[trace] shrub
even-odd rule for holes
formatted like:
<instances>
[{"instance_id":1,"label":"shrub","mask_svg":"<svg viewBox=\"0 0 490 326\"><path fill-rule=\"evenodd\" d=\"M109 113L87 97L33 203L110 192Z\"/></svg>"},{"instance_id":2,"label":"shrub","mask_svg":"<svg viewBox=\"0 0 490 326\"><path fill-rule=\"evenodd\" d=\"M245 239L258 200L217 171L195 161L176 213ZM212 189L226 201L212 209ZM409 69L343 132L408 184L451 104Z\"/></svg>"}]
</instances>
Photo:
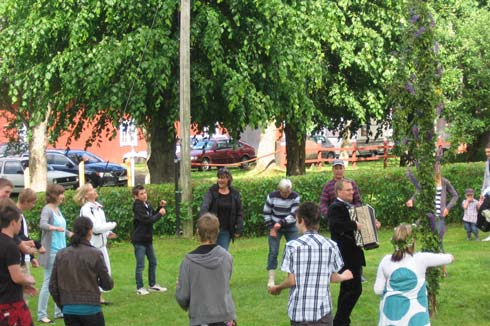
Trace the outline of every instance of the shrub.
<instances>
[{"instance_id":1,"label":"shrub","mask_svg":"<svg viewBox=\"0 0 490 326\"><path fill-rule=\"evenodd\" d=\"M404 204L412 195L415 189L406 176L407 168L391 168L387 169L363 170L346 170L346 177L351 178L356 181L360 189L363 203L369 204L375 208L377 217L384 227L392 227L397 225L401 222L411 222L417 218ZM244 236L258 236L267 234L264 226L262 212L265 199L268 193L275 190L281 177L269 177L258 176L245 179L234 180L233 186L241 192L244 212ZM99 201L103 204L107 219L119 223L115 231L121 240L129 239L131 233L133 217L132 210L133 197L129 188L113 187L103 187L98 189L99 193ZM470 186L478 193L481 188L484 165L481 161L476 163L458 163L444 166L442 171L444 176L449 179L460 196L456 205L448 217L448 222L459 222L463 215L461 203L464 197L464 190ZM175 196L173 184L162 184L160 185L146 185L149 200L152 205L157 206L160 199L164 198L168 202L167 209L167 214L162 222L155 223L155 235L170 235L176 232L175 217ZM324 183L331 179L331 173L329 169L323 173L311 173L303 176L291 177L293 184L293 190L298 192L301 196L301 201L309 201L318 202ZM62 205L61 209L70 227L73 219L77 217L80 209L72 200L75 191L71 190L65 192L65 201ZM210 186L208 182L201 181L193 186L193 199L192 205L195 220L204 195ZM38 226L40 213L45 201L42 192L35 208L26 214L33 232L39 232Z\"/></svg>"}]
</instances>

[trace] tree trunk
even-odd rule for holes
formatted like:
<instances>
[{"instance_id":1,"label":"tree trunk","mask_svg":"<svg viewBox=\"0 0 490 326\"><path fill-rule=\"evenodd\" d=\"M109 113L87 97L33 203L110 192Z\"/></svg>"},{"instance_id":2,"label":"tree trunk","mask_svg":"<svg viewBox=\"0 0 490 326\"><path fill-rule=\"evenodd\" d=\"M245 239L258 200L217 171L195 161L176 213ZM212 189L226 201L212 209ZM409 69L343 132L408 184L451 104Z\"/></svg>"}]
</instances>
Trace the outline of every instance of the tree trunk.
<instances>
[{"instance_id":1,"label":"tree trunk","mask_svg":"<svg viewBox=\"0 0 490 326\"><path fill-rule=\"evenodd\" d=\"M286 151L287 159L286 176L305 175L305 152L306 134L298 130L294 124L286 123L285 129L286 139Z\"/></svg>"},{"instance_id":2,"label":"tree trunk","mask_svg":"<svg viewBox=\"0 0 490 326\"><path fill-rule=\"evenodd\" d=\"M277 129L274 122L269 122L265 130L262 130L260 137L260 141L257 150L257 157L260 157L275 152L275 146L276 142L275 139ZM272 165L275 166L275 155L269 155L259 159L258 158L256 167L257 171L262 171L266 169Z\"/></svg>"},{"instance_id":3,"label":"tree trunk","mask_svg":"<svg viewBox=\"0 0 490 326\"><path fill-rule=\"evenodd\" d=\"M174 177L175 165L174 161L175 157L175 134L174 127L170 128L164 125L163 121L156 119L152 119L150 127L150 139L151 153L147 163L148 168L150 175L150 184L157 184L167 182L174 182Z\"/></svg>"},{"instance_id":4,"label":"tree trunk","mask_svg":"<svg viewBox=\"0 0 490 326\"><path fill-rule=\"evenodd\" d=\"M437 314L437 306L436 295L430 292L428 294L428 302L429 314L431 318Z\"/></svg>"},{"instance_id":5,"label":"tree trunk","mask_svg":"<svg viewBox=\"0 0 490 326\"><path fill-rule=\"evenodd\" d=\"M37 192L42 192L46 191L47 183L47 161L45 152L47 141L47 117L49 117L51 113L51 107L49 104L45 120L41 122L32 128L32 137L29 142L29 160L30 188Z\"/></svg>"}]
</instances>

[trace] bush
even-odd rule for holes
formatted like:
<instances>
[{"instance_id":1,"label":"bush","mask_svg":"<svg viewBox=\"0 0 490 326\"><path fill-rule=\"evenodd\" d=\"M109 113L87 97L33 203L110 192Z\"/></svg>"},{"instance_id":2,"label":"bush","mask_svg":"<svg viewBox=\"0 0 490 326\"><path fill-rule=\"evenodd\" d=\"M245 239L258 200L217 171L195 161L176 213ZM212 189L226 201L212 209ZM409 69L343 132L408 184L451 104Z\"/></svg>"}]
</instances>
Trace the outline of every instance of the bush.
<instances>
[{"instance_id":1,"label":"bush","mask_svg":"<svg viewBox=\"0 0 490 326\"><path fill-rule=\"evenodd\" d=\"M369 204L375 208L377 217L384 227L392 227L397 225L401 222L410 222L419 217L413 216L411 210L406 207L405 203L413 194L414 188L406 176L407 168L390 168L370 170L346 170L346 177L351 178L356 181L360 189L363 203ZM245 179L235 180L233 186L241 192L244 212L244 236L258 236L267 234L264 226L262 212L265 199L269 192L275 190L281 177L255 177ZM133 217L132 210L133 197L129 188L113 187L98 188L99 194L99 201L103 204L107 219L118 223L116 232L121 240L129 239L131 233ZM456 205L448 217L448 222L459 222L463 215L461 203L464 197L464 190L470 186L478 193L481 188L483 175L484 163L460 163L443 166L443 175L450 180L460 196ZM163 222L155 223L155 235L170 235L176 233L175 214L175 199L174 188L172 184L161 185L146 185L149 200L154 206L158 205L159 200L163 198L168 202L167 213ZM298 192L301 196L301 201L309 201L318 202L324 183L332 178L329 170L324 173L311 173L303 176L291 177L293 184L293 190ZM75 191L65 191L65 203L62 204L61 209L69 225L79 214L80 209L72 200ZM201 181L193 186L193 201L191 205L196 218L204 195L210 186L208 182ZM41 209L44 205L44 194L39 194L38 203L35 208L26 214L33 232L39 232L38 224Z\"/></svg>"}]
</instances>

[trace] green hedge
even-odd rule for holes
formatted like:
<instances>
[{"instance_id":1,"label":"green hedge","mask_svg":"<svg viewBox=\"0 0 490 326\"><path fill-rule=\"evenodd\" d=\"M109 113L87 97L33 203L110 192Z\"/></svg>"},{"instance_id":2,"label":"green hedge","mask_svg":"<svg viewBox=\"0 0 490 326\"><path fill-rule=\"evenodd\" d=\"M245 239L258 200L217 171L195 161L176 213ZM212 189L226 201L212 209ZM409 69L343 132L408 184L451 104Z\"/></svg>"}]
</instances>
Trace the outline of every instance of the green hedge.
<instances>
[{"instance_id":1,"label":"green hedge","mask_svg":"<svg viewBox=\"0 0 490 326\"><path fill-rule=\"evenodd\" d=\"M403 221L412 221L416 218L405 205L406 200L413 194L414 188L406 176L407 168L395 168L381 169L362 169L346 171L346 177L354 179L360 188L363 202L369 204L375 208L377 217L385 227L392 227ZM262 212L263 204L268 193L276 188L280 177L271 177L257 176L252 178L236 180L233 185L241 192L244 209L245 228L244 235L249 236L265 235ZM99 200L103 205L108 220L118 222L116 231L120 239L128 239L132 228L132 206L133 198L129 188L106 187L99 189ZM460 222L463 212L460 204L463 198L464 189L471 187L475 190L478 197L482 182L484 163L457 163L443 166L443 175L451 181L460 196L458 203L448 217L449 222ZM173 184L147 185L148 197L150 202L156 205L161 197L168 201L167 213L163 222L158 222L155 226L155 234L175 234L175 200ZM331 178L331 173L329 169L325 172L321 173L312 172L304 176L292 177L293 189L301 194L301 200L319 202L319 198L323 184ZM75 191L66 191L65 196L65 203L60 207L70 226L72 220L78 216L79 208L72 200ZM200 181L193 186L193 197L192 208L196 218L202 199L210 184ZM38 203L34 209L26 214L31 226L32 231L38 232L38 223L41 209L44 202L44 194L40 194Z\"/></svg>"}]
</instances>

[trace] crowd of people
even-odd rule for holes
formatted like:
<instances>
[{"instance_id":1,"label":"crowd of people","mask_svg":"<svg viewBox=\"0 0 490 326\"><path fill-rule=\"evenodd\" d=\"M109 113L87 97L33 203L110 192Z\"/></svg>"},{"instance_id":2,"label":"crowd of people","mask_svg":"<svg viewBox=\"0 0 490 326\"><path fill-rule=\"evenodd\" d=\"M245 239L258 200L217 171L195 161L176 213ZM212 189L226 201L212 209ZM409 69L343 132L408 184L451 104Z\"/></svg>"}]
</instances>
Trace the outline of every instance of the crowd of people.
<instances>
[{"instance_id":1,"label":"crowd of people","mask_svg":"<svg viewBox=\"0 0 490 326\"><path fill-rule=\"evenodd\" d=\"M74 221L70 231L60 208L64 200L64 188L59 185L49 185L46 190L46 202L40 217L41 241L32 241L23 213L33 208L37 199L36 193L30 189L21 190L16 203L9 199L13 186L10 181L0 178L0 223L2 230L0 237L0 325L34 325L27 303L30 296L38 294L29 268L42 266L44 274L39 293L37 319L41 323L52 323L48 313L48 301L50 294L55 302L53 317L64 319L65 325L105 325L102 305L110 303L103 298L102 293L113 288L107 241L116 238L116 223L107 220L96 189L89 184L80 187L73 198L80 207L80 214ZM263 208L264 224L268 230L267 289L270 294L278 295L285 289L289 289L288 315L292 325L351 325L351 314L362 292L362 270L366 263L364 252L357 239L364 225L352 217L352 208L362 205L361 193L355 182L344 177L345 168L343 160L333 160L332 165L333 178L325 183L320 196L320 204L300 201L300 194L294 191L291 179L281 179L276 189L267 195ZM232 276L233 260L228 251L231 242L241 235L243 228L242 200L239 191L232 186L233 177L228 169L220 168L217 174L217 181L204 195L197 223L197 236L201 245L186 255L181 264L175 294L178 304L188 312L190 325L236 325L237 316L229 284ZM440 167L435 174L434 211L429 215L431 228L439 237L440 253L420 253L415 251L415 232L410 224L402 224L395 228L392 240L394 252L384 257L379 265L373 291L381 296L379 325L425 325L430 324L425 276L426 268L446 265L454 261L454 256L444 253L443 239L446 229L444 221L450 210L457 203L458 195L451 183L441 176ZM167 288L160 286L156 279L157 258L153 246L153 225L166 215L166 201L162 199L157 209L151 207L145 187L138 185L133 188L133 231L130 239L134 247L136 295L146 295L152 292L166 292ZM464 210L463 220L468 240L474 235L478 241L479 236L476 219L483 198L490 195L490 176L488 160L480 200L476 200L474 189L465 189L465 198L461 204ZM287 274L283 281L276 285L276 272L281 239L284 235L286 242L280 269ZM330 283L341 283L335 313L330 292ZM329 239L319 233L321 218L326 219L330 233ZM420 187L416 185L416 193L405 203L409 207L414 207ZM148 287L144 285L145 256L148 261ZM375 227L380 228L380 224L376 219ZM443 277L448 275L443 268Z\"/></svg>"}]
</instances>

